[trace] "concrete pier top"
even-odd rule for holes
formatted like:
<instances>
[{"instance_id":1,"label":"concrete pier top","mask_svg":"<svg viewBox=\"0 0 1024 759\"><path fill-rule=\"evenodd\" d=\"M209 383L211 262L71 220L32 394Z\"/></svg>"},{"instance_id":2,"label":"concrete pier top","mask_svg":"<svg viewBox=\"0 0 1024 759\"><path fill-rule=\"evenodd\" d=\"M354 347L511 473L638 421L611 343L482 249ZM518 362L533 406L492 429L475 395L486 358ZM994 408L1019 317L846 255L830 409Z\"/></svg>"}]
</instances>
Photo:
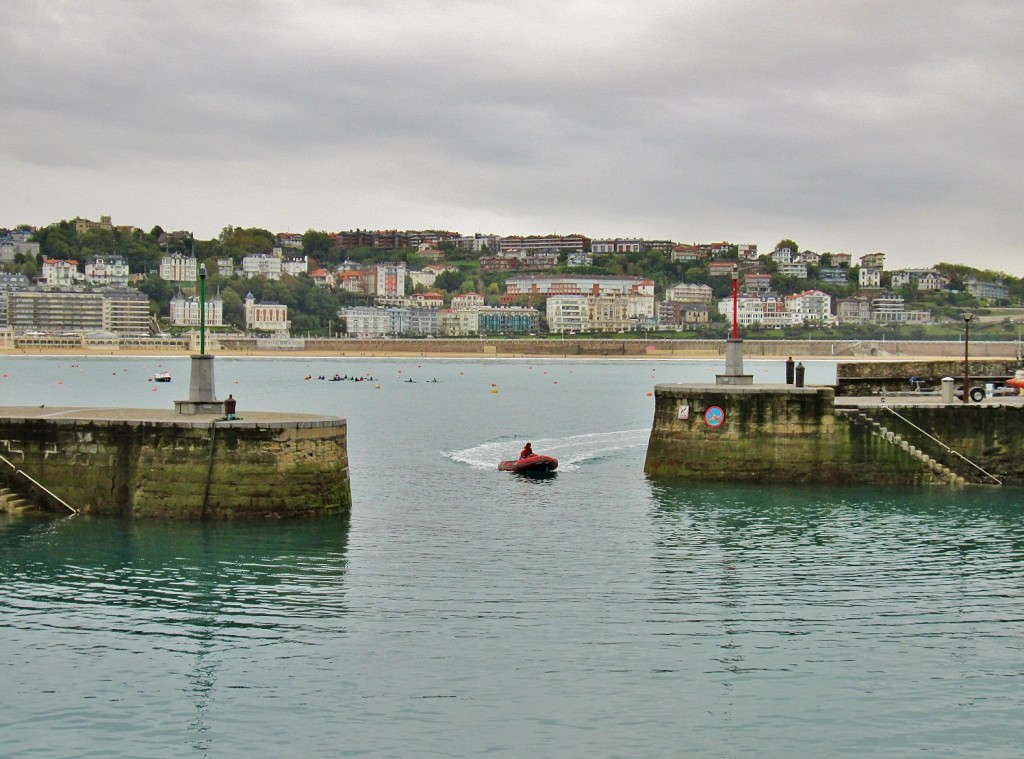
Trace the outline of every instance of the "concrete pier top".
<instances>
[{"instance_id":1,"label":"concrete pier top","mask_svg":"<svg viewBox=\"0 0 1024 759\"><path fill-rule=\"evenodd\" d=\"M170 409L93 408L89 407L60 407L34 406L0 407L0 420L37 420L56 421L65 420L76 422L85 421L106 424L162 425L184 427L207 427L213 425L247 428L256 427L283 428L306 427L327 427L344 424L345 418L310 414L257 411L243 411L236 420L226 420L220 414L200 414L183 416Z\"/></svg>"},{"instance_id":2,"label":"concrete pier top","mask_svg":"<svg viewBox=\"0 0 1024 759\"><path fill-rule=\"evenodd\" d=\"M732 395L754 395L768 393L784 393L814 395L826 390L832 391L831 386L808 386L798 387L786 384L726 384L704 383L672 383L670 384L659 384L654 387L658 392L679 392L720 393Z\"/></svg>"}]
</instances>

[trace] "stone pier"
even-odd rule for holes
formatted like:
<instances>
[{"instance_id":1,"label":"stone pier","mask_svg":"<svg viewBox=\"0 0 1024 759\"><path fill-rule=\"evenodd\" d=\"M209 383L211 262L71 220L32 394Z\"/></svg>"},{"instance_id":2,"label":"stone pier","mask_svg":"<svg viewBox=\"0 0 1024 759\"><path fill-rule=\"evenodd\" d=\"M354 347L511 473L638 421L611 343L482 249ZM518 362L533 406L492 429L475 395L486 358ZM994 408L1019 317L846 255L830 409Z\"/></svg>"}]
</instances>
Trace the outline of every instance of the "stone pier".
<instances>
[{"instance_id":1,"label":"stone pier","mask_svg":"<svg viewBox=\"0 0 1024 759\"><path fill-rule=\"evenodd\" d=\"M288 518L348 515L351 505L345 419L301 414L248 412L238 421L202 414L184 417L169 410L12 407L0 408L0 454L12 465L0 467L0 484L30 496L29 477L81 513L136 518L150 517L219 520L243 518Z\"/></svg>"}]
</instances>

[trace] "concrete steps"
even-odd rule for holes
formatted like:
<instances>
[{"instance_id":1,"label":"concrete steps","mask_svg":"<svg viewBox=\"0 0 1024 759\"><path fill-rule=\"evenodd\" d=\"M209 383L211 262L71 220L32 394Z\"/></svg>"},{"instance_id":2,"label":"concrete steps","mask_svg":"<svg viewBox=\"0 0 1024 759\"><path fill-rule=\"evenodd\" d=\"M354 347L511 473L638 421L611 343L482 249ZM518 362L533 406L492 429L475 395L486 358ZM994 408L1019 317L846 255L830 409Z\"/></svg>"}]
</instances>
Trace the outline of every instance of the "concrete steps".
<instances>
[{"instance_id":1,"label":"concrete steps","mask_svg":"<svg viewBox=\"0 0 1024 759\"><path fill-rule=\"evenodd\" d=\"M911 444L898 433L888 428L876 419L864 411L851 411L846 414L848 419L853 423L866 428L875 436L900 449L918 461L939 479L952 486L961 487L967 484L967 480L962 476L924 452Z\"/></svg>"},{"instance_id":2,"label":"concrete steps","mask_svg":"<svg viewBox=\"0 0 1024 759\"><path fill-rule=\"evenodd\" d=\"M35 511L36 507L13 491L5 487L0 487L0 513L19 514L31 511Z\"/></svg>"}]
</instances>

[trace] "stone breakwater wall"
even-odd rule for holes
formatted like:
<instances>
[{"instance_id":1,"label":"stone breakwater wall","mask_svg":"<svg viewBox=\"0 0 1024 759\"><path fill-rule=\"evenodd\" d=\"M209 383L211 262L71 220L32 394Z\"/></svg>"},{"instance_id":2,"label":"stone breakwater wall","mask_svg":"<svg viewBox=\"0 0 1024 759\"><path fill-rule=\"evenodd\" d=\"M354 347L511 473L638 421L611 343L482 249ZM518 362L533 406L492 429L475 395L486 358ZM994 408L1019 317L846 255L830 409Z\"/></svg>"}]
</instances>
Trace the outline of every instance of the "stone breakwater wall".
<instances>
[{"instance_id":1,"label":"stone breakwater wall","mask_svg":"<svg viewBox=\"0 0 1024 759\"><path fill-rule=\"evenodd\" d=\"M567 336L563 338L422 338L418 339L344 338L299 338L288 341L290 347L280 350L302 350L341 355L428 355L592 357L619 357L700 358L725 356L726 343L723 339L623 338L595 338L577 339ZM950 341L781 340L744 339L744 353L748 358L784 359L789 356L831 358L877 358L913 360L917 357L945 356L954 359L963 355L963 344ZM1018 345L1011 341L971 341L970 347L971 356L979 359L987 357L1007 358L1016 356ZM260 351L260 341L256 338L217 337L218 348L241 353Z\"/></svg>"},{"instance_id":2,"label":"stone breakwater wall","mask_svg":"<svg viewBox=\"0 0 1024 759\"><path fill-rule=\"evenodd\" d=\"M909 379L914 376L925 386L937 389L943 377L952 377L958 385L963 384L964 364L962 360L903 360L879 362L837 362L837 394L841 396L876 395L883 390L890 392L910 390ZM1014 359L971 359L969 363L969 378L973 384L982 385L989 382L998 383L1012 377L1021 364Z\"/></svg>"},{"instance_id":3,"label":"stone breakwater wall","mask_svg":"<svg viewBox=\"0 0 1024 759\"><path fill-rule=\"evenodd\" d=\"M964 457L1008 485L1024 485L1024 407L968 404L853 407L837 410L832 387L795 388L784 386L656 385L655 414L644 467L649 475L710 482L902 485L954 484L951 474L960 476L967 482L989 482ZM952 470L944 474L940 467L923 462L921 454ZM892 433L881 435L875 421Z\"/></svg>"},{"instance_id":4,"label":"stone breakwater wall","mask_svg":"<svg viewBox=\"0 0 1024 759\"><path fill-rule=\"evenodd\" d=\"M260 423L208 421L122 420L0 417L0 454L81 513L136 518L170 518L221 520L241 518L286 518L348 515L351 505L347 449L347 426L344 419ZM26 493L25 480L16 478L5 467L2 475L8 487Z\"/></svg>"}]
</instances>

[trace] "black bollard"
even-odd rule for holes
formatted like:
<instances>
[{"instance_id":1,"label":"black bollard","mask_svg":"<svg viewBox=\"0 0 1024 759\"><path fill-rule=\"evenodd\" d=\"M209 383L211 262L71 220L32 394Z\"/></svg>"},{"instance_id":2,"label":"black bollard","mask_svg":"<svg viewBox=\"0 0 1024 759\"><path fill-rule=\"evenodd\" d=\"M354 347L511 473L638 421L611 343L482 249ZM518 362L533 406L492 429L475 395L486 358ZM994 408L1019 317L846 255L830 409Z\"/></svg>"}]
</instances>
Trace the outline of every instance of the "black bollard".
<instances>
[{"instance_id":1,"label":"black bollard","mask_svg":"<svg viewBox=\"0 0 1024 759\"><path fill-rule=\"evenodd\" d=\"M236 406L237 402L230 393L228 397L224 403L226 416L234 416L236 411Z\"/></svg>"},{"instance_id":2,"label":"black bollard","mask_svg":"<svg viewBox=\"0 0 1024 759\"><path fill-rule=\"evenodd\" d=\"M804 387L805 368L802 363L798 363L795 367L795 383L796 387Z\"/></svg>"},{"instance_id":3,"label":"black bollard","mask_svg":"<svg viewBox=\"0 0 1024 759\"><path fill-rule=\"evenodd\" d=\"M792 357L789 357L785 363L785 381L788 386L794 384L794 362Z\"/></svg>"}]
</instances>

